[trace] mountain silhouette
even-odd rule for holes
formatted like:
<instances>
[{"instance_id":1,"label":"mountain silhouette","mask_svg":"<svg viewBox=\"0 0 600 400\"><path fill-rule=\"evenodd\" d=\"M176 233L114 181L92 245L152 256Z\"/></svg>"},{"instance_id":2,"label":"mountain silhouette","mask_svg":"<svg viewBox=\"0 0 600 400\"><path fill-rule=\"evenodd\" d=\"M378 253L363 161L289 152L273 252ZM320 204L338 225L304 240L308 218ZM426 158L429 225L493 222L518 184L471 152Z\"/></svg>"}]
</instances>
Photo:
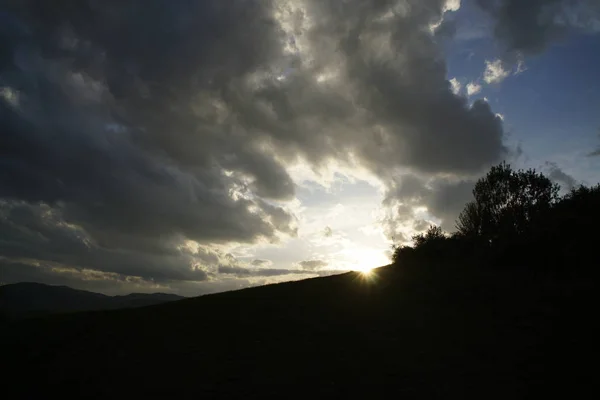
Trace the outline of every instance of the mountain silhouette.
<instances>
[{"instance_id":1,"label":"mountain silhouette","mask_svg":"<svg viewBox=\"0 0 600 400\"><path fill-rule=\"evenodd\" d=\"M66 286L56 286L27 282L0 286L0 315L11 317L18 317L40 315L67 312L101 310L146 306L183 299L184 297L172 294L158 293L151 294L137 293L120 296L108 296L103 294L74 289Z\"/></svg>"}]
</instances>

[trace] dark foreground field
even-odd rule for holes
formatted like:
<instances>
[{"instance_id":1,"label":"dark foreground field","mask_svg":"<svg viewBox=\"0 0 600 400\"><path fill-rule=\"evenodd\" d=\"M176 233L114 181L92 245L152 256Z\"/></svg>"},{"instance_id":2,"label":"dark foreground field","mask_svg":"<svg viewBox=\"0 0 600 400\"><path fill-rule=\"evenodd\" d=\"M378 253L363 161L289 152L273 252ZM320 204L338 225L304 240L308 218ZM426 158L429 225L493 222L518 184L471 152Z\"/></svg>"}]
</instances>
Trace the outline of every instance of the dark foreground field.
<instances>
[{"instance_id":1,"label":"dark foreground field","mask_svg":"<svg viewBox=\"0 0 600 400\"><path fill-rule=\"evenodd\" d=\"M405 395L415 398L456 398L467 397L512 399L565 394L574 399L589 392L596 358L591 346L595 334L592 328L596 313L591 303L594 285L590 279L554 277L515 271L430 267L408 271L387 266L378 270L370 281L354 273L212 295L139 309L84 313L5 322L2 329L3 363L10 372L3 374L3 393L12 398L56 395L85 398L141 398L158 395L170 398L261 398L273 394L288 397L335 395L373 397Z\"/></svg>"}]
</instances>

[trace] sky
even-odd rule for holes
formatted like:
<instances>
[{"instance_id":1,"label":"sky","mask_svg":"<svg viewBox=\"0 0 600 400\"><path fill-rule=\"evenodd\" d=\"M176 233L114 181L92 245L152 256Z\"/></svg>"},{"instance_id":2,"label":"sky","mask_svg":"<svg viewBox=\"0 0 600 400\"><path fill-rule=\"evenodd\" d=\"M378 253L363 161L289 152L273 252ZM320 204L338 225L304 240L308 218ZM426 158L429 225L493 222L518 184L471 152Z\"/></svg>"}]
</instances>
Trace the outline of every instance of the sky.
<instances>
[{"instance_id":1,"label":"sky","mask_svg":"<svg viewBox=\"0 0 600 400\"><path fill-rule=\"evenodd\" d=\"M516 168L536 168L566 189L598 183L600 175L600 2L596 0L223 0L81 1L60 7L54 2L0 0L0 284L28 281L62 285L105 293L167 292L190 296L388 265L392 244L409 244L411 236L437 224L450 233L459 212L470 198L473 185L491 166L505 160Z\"/></svg>"}]
</instances>

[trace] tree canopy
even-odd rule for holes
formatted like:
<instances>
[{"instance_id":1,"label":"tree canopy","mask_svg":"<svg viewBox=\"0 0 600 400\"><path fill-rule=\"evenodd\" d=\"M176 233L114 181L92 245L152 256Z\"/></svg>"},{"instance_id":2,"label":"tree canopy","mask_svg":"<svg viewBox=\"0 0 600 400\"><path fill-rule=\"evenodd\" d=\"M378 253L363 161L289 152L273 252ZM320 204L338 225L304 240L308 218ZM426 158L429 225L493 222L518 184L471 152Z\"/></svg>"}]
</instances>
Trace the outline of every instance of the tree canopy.
<instances>
[{"instance_id":1,"label":"tree canopy","mask_svg":"<svg viewBox=\"0 0 600 400\"><path fill-rule=\"evenodd\" d=\"M456 221L456 233L446 234L438 226L431 226L427 232L413 236L413 246L395 247L393 261L397 263L436 258L442 260L454 258L482 261L486 264L521 265L566 268L567 265L590 266L599 258L595 248L595 231L600 223L600 185L591 187L579 186L563 196L559 196L560 187L542 174L533 170L513 170L509 164L504 162L494 167L483 177L476 182L473 192L473 200L467 203Z\"/></svg>"},{"instance_id":2,"label":"tree canopy","mask_svg":"<svg viewBox=\"0 0 600 400\"><path fill-rule=\"evenodd\" d=\"M532 222L558 200L559 186L551 182L548 178L532 169L513 171L508 163L503 162L499 165L492 167L485 177L478 180L473 191L474 200L466 205L465 209L459 215L456 227L459 234L466 236L479 236L491 241L497 240L504 237L523 235Z\"/></svg>"}]
</instances>

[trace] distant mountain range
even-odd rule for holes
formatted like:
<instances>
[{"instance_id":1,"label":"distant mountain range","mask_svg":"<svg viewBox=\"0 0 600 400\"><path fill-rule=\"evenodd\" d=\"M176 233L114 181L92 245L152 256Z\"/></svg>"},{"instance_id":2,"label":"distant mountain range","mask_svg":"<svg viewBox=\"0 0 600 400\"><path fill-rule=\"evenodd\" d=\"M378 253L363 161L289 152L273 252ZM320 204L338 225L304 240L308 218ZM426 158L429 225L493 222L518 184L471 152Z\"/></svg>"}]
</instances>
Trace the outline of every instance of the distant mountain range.
<instances>
[{"instance_id":1,"label":"distant mountain range","mask_svg":"<svg viewBox=\"0 0 600 400\"><path fill-rule=\"evenodd\" d=\"M120 296L108 296L103 294L74 289L66 286L55 286L29 282L27 283L19 283L0 286L0 315L11 317L33 316L67 312L101 310L139 307L158 304L183 299L184 297L172 294L158 293L149 294L137 293Z\"/></svg>"}]
</instances>

